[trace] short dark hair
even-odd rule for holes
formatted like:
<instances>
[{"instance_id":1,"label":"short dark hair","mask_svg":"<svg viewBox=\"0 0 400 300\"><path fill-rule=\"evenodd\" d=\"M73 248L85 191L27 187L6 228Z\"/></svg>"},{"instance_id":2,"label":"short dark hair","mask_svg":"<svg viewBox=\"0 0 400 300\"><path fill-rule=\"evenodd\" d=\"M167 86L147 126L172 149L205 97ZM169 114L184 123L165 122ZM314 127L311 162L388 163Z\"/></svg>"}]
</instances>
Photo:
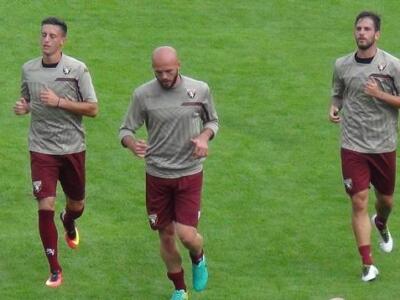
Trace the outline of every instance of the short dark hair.
<instances>
[{"instance_id":1,"label":"short dark hair","mask_svg":"<svg viewBox=\"0 0 400 300\"><path fill-rule=\"evenodd\" d=\"M48 17L44 19L43 19L41 23L41 26L46 25L56 25L60 27L65 37L67 34L67 24L63 20L56 17Z\"/></svg>"},{"instance_id":2,"label":"short dark hair","mask_svg":"<svg viewBox=\"0 0 400 300\"><path fill-rule=\"evenodd\" d=\"M356 25L360 19L366 18L370 18L373 22L374 23L375 31L380 31L380 29L381 19L379 15L373 12L369 11L361 11L357 16L355 20L354 25Z\"/></svg>"}]
</instances>

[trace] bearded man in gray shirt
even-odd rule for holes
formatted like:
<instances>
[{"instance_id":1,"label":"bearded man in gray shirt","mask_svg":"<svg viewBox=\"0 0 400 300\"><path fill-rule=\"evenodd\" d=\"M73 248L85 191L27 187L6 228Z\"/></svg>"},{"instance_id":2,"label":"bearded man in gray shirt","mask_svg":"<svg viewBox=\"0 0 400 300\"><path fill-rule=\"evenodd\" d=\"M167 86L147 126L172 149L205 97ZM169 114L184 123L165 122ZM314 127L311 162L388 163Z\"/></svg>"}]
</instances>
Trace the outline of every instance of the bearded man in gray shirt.
<instances>
[{"instance_id":1,"label":"bearded man in gray shirt","mask_svg":"<svg viewBox=\"0 0 400 300\"><path fill-rule=\"evenodd\" d=\"M161 256L166 266L168 278L173 282L175 288L171 300L188 299L187 289L184 279L181 256L176 245L178 238L188 250L192 261L193 288L197 291L205 290L208 278L208 274L205 256L203 250L203 239L197 229L198 222L200 215L200 207L202 184L202 163L208 154L208 141L214 137L218 130L218 119L208 85L203 82L181 75L179 71L180 65L176 50L171 47L163 46L154 50L152 57L152 62L155 78L136 89L133 94L131 103L119 132L119 136L123 146L127 147L138 157L146 159L146 207L151 228L159 232ZM137 139L134 134L145 123L148 134L148 141Z\"/></svg>"},{"instance_id":2,"label":"bearded man in gray shirt","mask_svg":"<svg viewBox=\"0 0 400 300\"><path fill-rule=\"evenodd\" d=\"M66 196L66 205L64 210L60 215L65 231L65 237L68 247L75 249L79 244L79 234L74 221L81 216L84 209L85 187L85 134L82 122L82 116L95 117L98 111L97 100L89 72L85 64L61 52L67 36L67 26L64 21L54 17L50 17L43 20L41 24L41 44L42 56L31 60L24 64L22 69L21 96L14 106L15 115L31 114L29 138L33 192L38 201L39 232L50 269L50 276L46 282L46 286L55 288L61 285L63 280L61 267L58 260L58 252L57 241L58 235L54 220L57 181L59 180Z\"/></svg>"},{"instance_id":3,"label":"bearded man in gray shirt","mask_svg":"<svg viewBox=\"0 0 400 300\"><path fill-rule=\"evenodd\" d=\"M371 222L378 232L380 238L379 247L386 253L391 252L393 248L393 240L388 228L387 223L393 204L393 197L395 184L398 110L400 106L400 63L398 59L377 47L377 42L380 36L380 17L372 12L361 12L356 18L354 26L354 34L357 45L357 51L336 60L333 77L332 102L329 113L330 122L341 123L341 150L342 170L345 188L351 199L352 205L352 225L363 266L361 279L367 282L375 279L380 274L373 261L371 247ZM368 213L368 197L370 183L374 186L376 197L376 212L370 221Z\"/></svg>"}]
</instances>

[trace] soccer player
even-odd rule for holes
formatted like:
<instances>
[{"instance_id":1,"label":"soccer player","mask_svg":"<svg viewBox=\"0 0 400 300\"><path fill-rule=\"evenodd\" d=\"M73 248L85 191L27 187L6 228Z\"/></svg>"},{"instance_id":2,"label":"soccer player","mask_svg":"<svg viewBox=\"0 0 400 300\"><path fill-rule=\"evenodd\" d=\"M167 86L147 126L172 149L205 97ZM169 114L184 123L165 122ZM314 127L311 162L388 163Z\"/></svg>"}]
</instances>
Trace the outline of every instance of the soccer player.
<instances>
[{"instance_id":1,"label":"soccer player","mask_svg":"<svg viewBox=\"0 0 400 300\"><path fill-rule=\"evenodd\" d=\"M62 269L59 263L57 244L58 235L54 220L57 180L60 182L66 197L66 207L60 215L65 231L65 240L70 248L75 249L79 244L79 234L74 221L81 216L84 209L85 187L85 135L82 123L82 116L95 117L98 111L97 99L89 72L85 64L63 53L62 49L67 37L67 26L65 22L55 17L48 17L41 22L41 44L42 56L29 61L22 66L21 97L14 106L15 115L23 115L31 113L31 118L29 134L29 145L33 193L38 201L39 232L47 259L50 267L50 276L46 282L48 287L58 287L62 282Z\"/></svg>"},{"instance_id":2,"label":"soccer player","mask_svg":"<svg viewBox=\"0 0 400 300\"><path fill-rule=\"evenodd\" d=\"M168 278L173 282L175 289L171 299L175 300L188 299L187 290L184 279L184 271L182 267L182 259L176 244L176 239L180 240L185 248L189 250L192 263L193 288L197 291L203 291L207 286L208 274L205 255L203 249L203 239L197 229L198 222L200 215L200 205L202 185L202 164L208 153L208 142L216 135L218 128L218 119L209 88L206 83L184 76L180 74L180 64L175 48L164 46L155 49L152 55L152 62L155 78L137 88L132 95L132 100L119 131L119 136L123 145L132 151L138 158L145 158L146 164L146 205L150 225L153 230L158 230L160 242L160 250L161 256L166 266ZM134 134L145 123L148 134L148 141L137 139Z\"/></svg>"},{"instance_id":3,"label":"soccer player","mask_svg":"<svg viewBox=\"0 0 400 300\"><path fill-rule=\"evenodd\" d=\"M374 263L371 253L371 224L368 213L368 196L370 183L374 188L376 197L375 212L372 218L372 224L377 229L380 238L379 247L386 253L391 252L393 247L393 240L388 228L387 223L393 204L393 198L395 183L398 110L400 106L400 63L398 59L376 47L380 36L380 18L376 13L363 11L356 17L354 25L354 35L358 50L338 59L335 64L333 76L332 100L328 118L334 123L341 123L341 155L344 186L351 199L352 207L352 226L363 266L361 280L366 281L372 281L378 276L379 272Z\"/></svg>"}]
</instances>

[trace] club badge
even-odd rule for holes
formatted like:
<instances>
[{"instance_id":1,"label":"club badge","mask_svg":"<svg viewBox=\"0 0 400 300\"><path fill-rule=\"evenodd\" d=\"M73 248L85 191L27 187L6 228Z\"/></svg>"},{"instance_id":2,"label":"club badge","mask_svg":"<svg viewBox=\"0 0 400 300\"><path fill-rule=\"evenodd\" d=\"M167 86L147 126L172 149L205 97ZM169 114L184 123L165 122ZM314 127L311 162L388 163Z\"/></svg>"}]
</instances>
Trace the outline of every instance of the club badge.
<instances>
[{"instance_id":1,"label":"club badge","mask_svg":"<svg viewBox=\"0 0 400 300\"><path fill-rule=\"evenodd\" d=\"M386 64L380 63L378 65L378 69L379 71L383 71L386 67Z\"/></svg>"},{"instance_id":2,"label":"club badge","mask_svg":"<svg viewBox=\"0 0 400 300\"><path fill-rule=\"evenodd\" d=\"M194 89L187 89L187 95L192 99L194 98L196 94L196 90Z\"/></svg>"},{"instance_id":3,"label":"club badge","mask_svg":"<svg viewBox=\"0 0 400 300\"><path fill-rule=\"evenodd\" d=\"M32 183L34 192L37 193L41 191L42 187L42 181L33 181Z\"/></svg>"},{"instance_id":4,"label":"club badge","mask_svg":"<svg viewBox=\"0 0 400 300\"><path fill-rule=\"evenodd\" d=\"M66 75L68 75L70 73L71 69L67 67L64 67L63 69L63 73Z\"/></svg>"},{"instance_id":5,"label":"club badge","mask_svg":"<svg viewBox=\"0 0 400 300\"><path fill-rule=\"evenodd\" d=\"M157 214L150 214L148 217L150 222L152 226L156 225L157 221Z\"/></svg>"},{"instance_id":6,"label":"club badge","mask_svg":"<svg viewBox=\"0 0 400 300\"><path fill-rule=\"evenodd\" d=\"M348 179L344 179L344 183L345 187L348 191L352 190L353 184L352 179L350 178L346 178Z\"/></svg>"}]
</instances>

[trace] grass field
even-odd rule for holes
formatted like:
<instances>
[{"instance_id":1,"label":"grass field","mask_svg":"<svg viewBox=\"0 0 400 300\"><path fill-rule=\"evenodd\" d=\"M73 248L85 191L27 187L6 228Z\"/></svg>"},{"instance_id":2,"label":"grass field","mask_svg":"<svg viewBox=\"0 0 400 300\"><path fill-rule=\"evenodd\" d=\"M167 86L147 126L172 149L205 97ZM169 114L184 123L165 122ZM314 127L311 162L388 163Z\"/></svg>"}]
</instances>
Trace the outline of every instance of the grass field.
<instances>
[{"instance_id":1,"label":"grass field","mask_svg":"<svg viewBox=\"0 0 400 300\"><path fill-rule=\"evenodd\" d=\"M383 17L380 47L400 57L400 40L398 36L398 1L297 0L201 1L100 1L0 1L1 37L0 80L2 109L0 113L0 299L169 299L172 289L159 256L157 235L148 228L144 204L144 181L143 164L120 146L117 132L134 87L152 78L149 56L154 47L167 44L177 47L182 61L182 73L208 82L212 88L221 124L219 136L212 143L211 154L205 165L205 183L201 229L205 237L210 273L209 289L202 293L189 292L193 300L244 299L327 299L340 296L348 300L400 299L400 256L398 248L388 256L378 251L376 234L373 235L373 251L382 276L375 282L366 285L360 281L360 262L350 226L350 207L341 183L338 150L339 128L326 121L334 59L353 50L352 26L355 15L362 9L377 10ZM95 119L86 119L87 139L87 208L79 222L82 240L79 251L69 251L61 238L62 228L58 221L60 259L64 270L65 284L55 291L43 287L48 269L38 236L36 204L31 195L30 172L27 148L27 130L30 118L15 118L11 109L19 94L20 67L25 61L40 55L38 42L41 19L49 15L62 16L69 24L69 39L64 52L86 62L91 72L100 104L100 115ZM395 209L390 223L395 240L399 239L400 217ZM189 256L184 252L187 283L191 290ZM61 192L57 204L58 212L63 208L64 201Z\"/></svg>"}]
</instances>

